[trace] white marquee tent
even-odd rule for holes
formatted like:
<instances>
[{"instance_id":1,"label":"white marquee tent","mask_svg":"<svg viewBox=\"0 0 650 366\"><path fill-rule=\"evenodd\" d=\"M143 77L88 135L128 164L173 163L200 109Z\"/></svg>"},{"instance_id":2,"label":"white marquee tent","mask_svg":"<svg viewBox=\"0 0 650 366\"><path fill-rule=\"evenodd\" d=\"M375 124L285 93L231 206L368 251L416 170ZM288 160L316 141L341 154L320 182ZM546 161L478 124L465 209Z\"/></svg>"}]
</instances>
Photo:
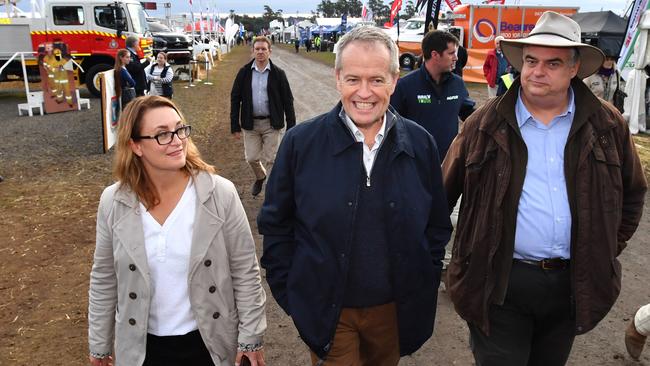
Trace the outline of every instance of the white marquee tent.
<instances>
[{"instance_id":1,"label":"white marquee tent","mask_svg":"<svg viewBox=\"0 0 650 366\"><path fill-rule=\"evenodd\" d=\"M646 81L648 77L643 68L650 63L650 38L647 36L650 29L650 10L646 10L642 17L638 27L639 33L634 48L634 53L632 57L634 61L634 69L631 70L627 77L626 92L628 96L625 101L624 108L625 111L624 116L628 121L631 133L635 134L646 131L645 91Z\"/></svg>"}]
</instances>

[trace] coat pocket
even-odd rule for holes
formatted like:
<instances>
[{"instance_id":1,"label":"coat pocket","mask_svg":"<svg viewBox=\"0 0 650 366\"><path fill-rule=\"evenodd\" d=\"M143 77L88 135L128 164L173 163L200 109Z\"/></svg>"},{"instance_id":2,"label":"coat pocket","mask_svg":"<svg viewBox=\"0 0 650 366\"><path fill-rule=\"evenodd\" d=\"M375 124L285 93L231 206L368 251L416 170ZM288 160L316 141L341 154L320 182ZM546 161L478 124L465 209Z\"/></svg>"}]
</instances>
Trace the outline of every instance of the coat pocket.
<instances>
[{"instance_id":1,"label":"coat pocket","mask_svg":"<svg viewBox=\"0 0 650 366\"><path fill-rule=\"evenodd\" d=\"M601 198L603 212L619 212L621 205L622 178L621 175L621 163L617 151L611 146L607 137L602 136L597 139L601 142L593 147L594 164L593 175L590 183L599 191L593 196Z\"/></svg>"}]
</instances>

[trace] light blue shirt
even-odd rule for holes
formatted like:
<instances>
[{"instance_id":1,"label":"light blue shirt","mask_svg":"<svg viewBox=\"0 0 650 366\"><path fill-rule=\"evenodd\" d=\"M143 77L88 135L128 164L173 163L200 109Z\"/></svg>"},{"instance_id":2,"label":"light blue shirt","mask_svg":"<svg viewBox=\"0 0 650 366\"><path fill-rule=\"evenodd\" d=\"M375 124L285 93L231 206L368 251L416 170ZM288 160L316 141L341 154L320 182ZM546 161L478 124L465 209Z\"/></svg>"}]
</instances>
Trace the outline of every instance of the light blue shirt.
<instances>
[{"instance_id":1,"label":"light blue shirt","mask_svg":"<svg viewBox=\"0 0 650 366\"><path fill-rule=\"evenodd\" d=\"M268 82L268 78L270 71L270 62L267 61L265 68L261 70L258 69L256 62L253 62L252 67L252 92L253 116L257 117L268 116L270 115L269 106L269 101L267 89Z\"/></svg>"},{"instance_id":2,"label":"light blue shirt","mask_svg":"<svg viewBox=\"0 0 650 366\"><path fill-rule=\"evenodd\" d=\"M528 152L528 158L524 183L519 203L516 224L514 258L536 260L547 258L570 258L571 228L571 215L564 172L564 150L573 120L575 107L574 94L570 87L569 92L569 102L566 112L555 117L547 126L534 119L523 103L520 90L515 110L517 121Z\"/></svg>"}]
</instances>

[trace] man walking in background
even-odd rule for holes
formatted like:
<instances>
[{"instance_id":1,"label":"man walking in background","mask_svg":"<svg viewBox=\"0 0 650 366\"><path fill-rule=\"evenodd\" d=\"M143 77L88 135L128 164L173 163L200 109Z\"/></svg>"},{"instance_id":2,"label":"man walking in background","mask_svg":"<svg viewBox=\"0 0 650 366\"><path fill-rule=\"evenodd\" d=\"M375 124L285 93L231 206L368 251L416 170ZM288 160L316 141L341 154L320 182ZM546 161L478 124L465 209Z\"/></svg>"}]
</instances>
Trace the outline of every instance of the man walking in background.
<instances>
[{"instance_id":1,"label":"man walking in background","mask_svg":"<svg viewBox=\"0 0 650 366\"><path fill-rule=\"evenodd\" d=\"M505 58L522 74L503 96L491 99L465 122L462 130L452 144L443 165L444 183L450 209L462 193L461 209L448 272L448 292L458 314L469 323L471 348L478 366L560 366L566 364L576 335L590 331L605 317L617 299L621 286L621 265L617 258L637 228L642 213L647 185L642 167L627 125L616 108L594 96L582 81L600 67L605 56L597 48L581 43L579 25L571 19L554 12L544 12L527 38L500 41Z\"/></svg>"},{"instance_id":2,"label":"man walking in background","mask_svg":"<svg viewBox=\"0 0 650 366\"><path fill-rule=\"evenodd\" d=\"M254 59L240 69L233 84L231 95L231 132L236 139L240 139L243 132L244 139L245 159L251 167L256 179L251 190L252 196L257 196L262 190L263 184L273 165L281 135L281 131L285 126L285 115L287 130L295 125L295 115L293 103L293 96L285 72L270 61L271 43L267 37L260 36L255 39L253 46Z\"/></svg>"},{"instance_id":3,"label":"man walking in background","mask_svg":"<svg viewBox=\"0 0 650 366\"><path fill-rule=\"evenodd\" d=\"M397 366L401 355L414 353L432 335L443 252L451 231L441 180L439 157L434 140L417 124L402 117L388 105L399 74L398 51L395 44L385 32L373 27L359 27L346 34L339 42L335 65L336 80L341 102L328 113L298 125L285 135L268 183L265 200L258 217L258 228L264 239L264 250L261 262L274 297L283 310L292 317L303 341L309 346L313 365L336 366Z\"/></svg>"}]
</instances>

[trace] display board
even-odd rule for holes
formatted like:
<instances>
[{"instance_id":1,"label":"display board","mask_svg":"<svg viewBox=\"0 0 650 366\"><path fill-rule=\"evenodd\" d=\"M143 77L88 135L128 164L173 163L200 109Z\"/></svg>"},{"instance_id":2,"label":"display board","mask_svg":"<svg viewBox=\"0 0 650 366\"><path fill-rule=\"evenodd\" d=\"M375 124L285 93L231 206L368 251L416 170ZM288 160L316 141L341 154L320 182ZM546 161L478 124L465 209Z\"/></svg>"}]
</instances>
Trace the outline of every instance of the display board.
<instances>
[{"instance_id":1,"label":"display board","mask_svg":"<svg viewBox=\"0 0 650 366\"><path fill-rule=\"evenodd\" d=\"M114 72L112 69L104 72L99 73L101 94L102 122L103 139L104 153L105 153L116 143L117 137L117 128L119 120L120 106L119 97L116 96L115 89Z\"/></svg>"}]
</instances>

